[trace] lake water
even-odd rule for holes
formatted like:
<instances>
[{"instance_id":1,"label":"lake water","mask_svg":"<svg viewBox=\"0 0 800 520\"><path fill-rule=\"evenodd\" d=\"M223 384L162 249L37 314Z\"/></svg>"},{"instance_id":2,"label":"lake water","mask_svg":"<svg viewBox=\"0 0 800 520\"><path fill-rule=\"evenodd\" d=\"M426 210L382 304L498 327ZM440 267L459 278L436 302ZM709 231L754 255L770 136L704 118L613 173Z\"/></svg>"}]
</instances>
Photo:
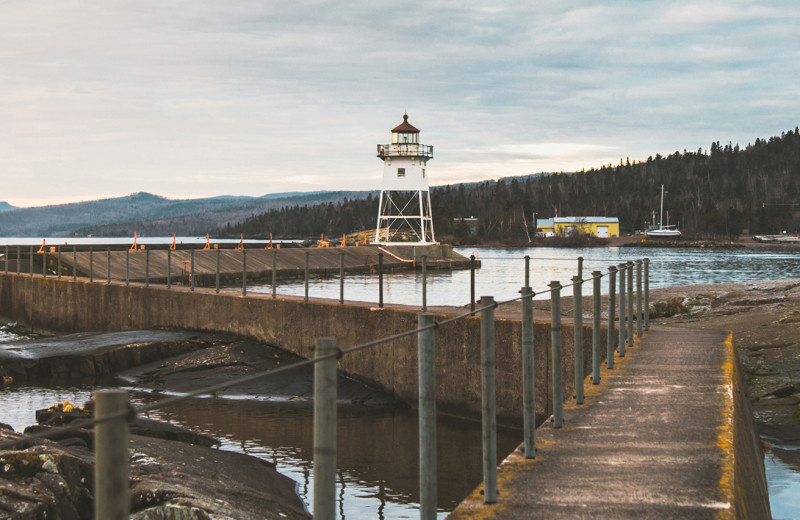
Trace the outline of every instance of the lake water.
<instances>
[{"instance_id":1,"label":"lake water","mask_svg":"<svg viewBox=\"0 0 800 520\"><path fill-rule=\"evenodd\" d=\"M491 295L500 300L515 298L524 282L524 255L531 256L531 284L535 291L544 291L551 279L567 283L576 273L578 255L584 257L584 275L628 260L650 257L651 288L674 285L800 278L800 264L797 250L760 248L736 250L612 248L572 249L464 248L456 250L468 257L474 251L483 264L476 274L476 296ZM339 517L343 519L418 518L417 415L407 410L349 410L340 412L338 476ZM312 502L311 461L311 410L243 400L204 399L190 401L151 413L151 417L163 419L222 439L222 448L243 452L274 462L279 471L298 482L298 494L308 504ZM441 417L438 422L439 492L440 518L444 516L481 481L480 423ZM0 390L0 409L4 410L2 421L20 430L34 422L33 411L66 399L80 404L89 398L92 388L39 388L21 386ZM772 505L776 518L791 518L797 509L797 494L800 489L800 467L773 454L766 461ZM428 271L428 305L464 305L469 303L469 271L440 272ZM384 297L387 303L420 305L423 279L420 272L385 275ZM347 275L345 299L377 302L377 275ZM339 298L339 279L335 278L311 279L310 294L314 297ZM505 456L520 442L521 431L501 429L498 435L498 456ZM304 282L289 281L278 284L278 293L304 295ZM248 291L272 292L271 285L248 285ZM0 343L15 338L14 334L0 329ZM150 395L139 393L133 395L136 403L148 402Z\"/></svg>"},{"instance_id":2,"label":"lake water","mask_svg":"<svg viewBox=\"0 0 800 520\"><path fill-rule=\"evenodd\" d=\"M575 249L553 248L455 248L460 254L468 256L474 253L482 263L476 274L476 298L485 295L500 301L516 298L524 283L526 255L530 256L530 283L535 292L543 292L538 298L548 298L547 285L555 279L566 285L577 272L577 257L584 257L583 273L586 278L596 269L606 273L609 266L646 257L650 259L650 288L701 283L716 283L774 279L800 278L800 253L796 249L760 248L726 250L692 249L598 248ZM470 300L470 271L466 270L440 272L429 270L427 274L427 302L428 306L443 305L465 306ZM422 305L422 275L419 269L415 272L395 273L384 276L384 299L386 303ZM374 274L345 275L344 300L378 302L378 276ZM326 278L312 278L309 283L309 296L339 299L339 280L338 276ZM288 280L277 285L279 294L304 295L305 283L301 280ZM248 292L272 292L271 284L248 284ZM607 293L607 282L602 283L603 292Z\"/></svg>"}]
</instances>

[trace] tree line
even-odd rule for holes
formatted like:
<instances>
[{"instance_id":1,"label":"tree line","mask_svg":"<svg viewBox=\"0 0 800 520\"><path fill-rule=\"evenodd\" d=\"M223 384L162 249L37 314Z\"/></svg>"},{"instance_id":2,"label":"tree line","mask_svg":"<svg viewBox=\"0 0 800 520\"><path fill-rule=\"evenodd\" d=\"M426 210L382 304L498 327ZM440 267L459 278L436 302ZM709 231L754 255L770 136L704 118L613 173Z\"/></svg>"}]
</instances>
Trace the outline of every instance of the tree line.
<instances>
[{"instance_id":1,"label":"tree line","mask_svg":"<svg viewBox=\"0 0 800 520\"><path fill-rule=\"evenodd\" d=\"M438 239L491 241L512 243L525 241L533 232L534 218L552 218L557 210L558 216L597 216L618 217L623 233L646 229L655 210L657 221L662 184L666 190L665 209L669 211L669 223L678 225L685 234L700 236L712 235L734 237L744 234L772 234L784 231L796 232L800 226L800 133L797 128L766 140L760 139L740 149L739 145L712 143L710 150L676 152L665 157L660 155L638 162L626 160L581 172L535 175L469 184L434 187L431 191L435 232ZM313 238L322 234L333 236L374 228L377 215L377 198L370 195L365 199L315 205L300 205L267 211L221 229L220 234L254 237ZM454 219L474 216L479 220L473 236L465 222Z\"/></svg>"}]
</instances>

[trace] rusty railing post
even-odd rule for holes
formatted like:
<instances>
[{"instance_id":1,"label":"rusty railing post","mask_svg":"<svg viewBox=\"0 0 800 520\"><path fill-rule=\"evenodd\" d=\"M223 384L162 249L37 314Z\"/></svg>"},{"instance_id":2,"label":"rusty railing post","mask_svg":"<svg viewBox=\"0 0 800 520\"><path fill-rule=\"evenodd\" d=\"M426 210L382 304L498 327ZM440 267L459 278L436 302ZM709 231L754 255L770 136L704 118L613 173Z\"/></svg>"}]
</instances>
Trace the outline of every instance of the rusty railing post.
<instances>
[{"instance_id":1,"label":"rusty railing post","mask_svg":"<svg viewBox=\"0 0 800 520\"><path fill-rule=\"evenodd\" d=\"M593 286L593 318L592 329L593 333L592 342L592 384L597 385L600 381L600 360L601 308L601 272L597 270L592 272Z\"/></svg>"},{"instance_id":2,"label":"rusty railing post","mask_svg":"<svg viewBox=\"0 0 800 520\"><path fill-rule=\"evenodd\" d=\"M128 520L130 506L129 481L128 428L127 420L128 392L121 390L100 390L95 393L95 418L99 419L111 415L120 416L95 424L95 469L94 473L95 495L94 519Z\"/></svg>"},{"instance_id":3,"label":"rusty railing post","mask_svg":"<svg viewBox=\"0 0 800 520\"><path fill-rule=\"evenodd\" d=\"M574 374L575 394L576 404L583 404L584 400L584 363L583 340L582 291L582 280L581 276L576 276L572 278L573 285L574 325L573 339L574 355ZM582 263L582 258L578 258Z\"/></svg>"},{"instance_id":4,"label":"rusty railing post","mask_svg":"<svg viewBox=\"0 0 800 520\"><path fill-rule=\"evenodd\" d=\"M627 307L626 300L626 288L625 277L627 268L625 263L618 264L619 282L619 331L618 342L619 356L624 357L626 353L626 331L627 327L626 316L626 311Z\"/></svg>"},{"instance_id":5,"label":"rusty railing post","mask_svg":"<svg viewBox=\"0 0 800 520\"><path fill-rule=\"evenodd\" d=\"M418 334L418 373L419 437L420 503L420 520L435 520L437 516L437 469L436 446L436 410L435 387L435 320L433 315L427 314L421 314L418 318L418 327L422 330Z\"/></svg>"},{"instance_id":6,"label":"rusty railing post","mask_svg":"<svg viewBox=\"0 0 800 520\"><path fill-rule=\"evenodd\" d=\"M644 261L644 327L645 331L649 331L649 315L650 311L649 300L649 258L644 258L643 263Z\"/></svg>"},{"instance_id":7,"label":"rusty railing post","mask_svg":"<svg viewBox=\"0 0 800 520\"><path fill-rule=\"evenodd\" d=\"M336 461L337 439L337 358L335 354L337 350L335 338L325 337L316 339L315 357L318 358L314 366L314 422L314 464L313 473L314 491L313 502L315 518L332 519L336 518Z\"/></svg>"},{"instance_id":8,"label":"rusty railing post","mask_svg":"<svg viewBox=\"0 0 800 520\"><path fill-rule=\"evenodd\" d=\"M615 319L616 303L615 299L616 277L616 268L613 266L609 266L608 270L609 282L608 287L609 291L608 296L608 316L607 339L607 369L614 369L615 335Z\"/></svg>"},{"instance_id":9,"label":"rusty railing post","mask_svg":"<svg viewBox=\"0 0 800 520\"><path fill-rule=\"evenodd\" d=\"M535 368L534 345L533 304L533 291L529 286L521 287L522 301L521 327L523 395L524 450L526 458L534 458L536 454L535 413Z\"/></svg>"},{"instance_id":10,"label":"rusty railing post","mask_svg":"<svg viewBox=\"0 0 800 520\"><path fill-rule=\"evenodd\" d=\"M497 502L497 467L496 422L495 335L495 305L494 298L490 296L482 296L480 302L483 309L480 314L482 386L482 419L484 503L490 504Z\"/></svg>"},{"instance_id":11,"label":"rusty railing post","mask_svg":"<svg viewBox=\"0 0 800 520\"><path fill-rule=\"evenodd\" d=\"M559 281L553 281L548 285L551 289L551 348L552 370L552 384L554 428L561 428L563 425L563 392L562 369L562 349L561 310L560 295L561 285Z\"/></svg>"}]
</instances>

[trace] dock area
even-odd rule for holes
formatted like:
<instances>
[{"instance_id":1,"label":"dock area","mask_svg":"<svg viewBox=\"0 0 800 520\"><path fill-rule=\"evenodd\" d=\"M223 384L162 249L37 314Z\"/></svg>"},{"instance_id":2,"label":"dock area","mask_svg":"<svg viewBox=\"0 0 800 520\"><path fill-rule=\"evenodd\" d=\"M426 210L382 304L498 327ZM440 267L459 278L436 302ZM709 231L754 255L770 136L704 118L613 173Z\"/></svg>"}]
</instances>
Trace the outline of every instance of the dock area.
<instances>
[{"instance_id":1,"label":"dock area","mask_svg":"<svg viewBox=\"0 0 800 520\"><path fill-rule=\"evenodd\" d=\"M527 459L520 446L498 466L498 498L495 504L484 504L480 486L447 518L454 520L477 518L485 519L666 518L771 518L758 439L741 382L730 337L717 331L654 326L618 363L614 370L605 370L600 386L587 386L587 404L566 406L563 428L557 429L548 421L538 429L536 458Z\"/></svg>"},{"instance_id":2,"label":"dock area","mask_svg":"<svg viewBox=\"0 0 800 520\"><path fill-rule=\"evenodd\" d=\"M436 245L423 246L386 246L372 245L345 247L219 249L183 248L172 250L167 248L130 250L117 248L49 248L42 252L21 251L18 259L15 255L15 248L10 248L10 272L46 274L50 276L75 276L102 280L106 279L156 283L190 283L193 278L195 285L213 285L218 279L223 283L238 283L245 275L248 281L271 280L274 272L276 279L301 278L307 273L317 276L334 276L342 272L348 274L363 272L386 272L421 269L424 262L426 268L433 270L468 269L471 261L454 251L449 245Z\"/></svg>"}]
</instances>

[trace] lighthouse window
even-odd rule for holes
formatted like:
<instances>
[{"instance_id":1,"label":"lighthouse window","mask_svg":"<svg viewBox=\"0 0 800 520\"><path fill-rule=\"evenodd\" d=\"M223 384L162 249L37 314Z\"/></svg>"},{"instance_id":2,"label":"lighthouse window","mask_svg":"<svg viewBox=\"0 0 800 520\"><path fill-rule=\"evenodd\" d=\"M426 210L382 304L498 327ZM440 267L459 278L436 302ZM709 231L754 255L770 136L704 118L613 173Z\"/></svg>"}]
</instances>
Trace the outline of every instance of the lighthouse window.
<instances>
[{"instance_id":1,"label":"lighthouse window","mask_svg":"<svg viewBox=\"0 0 800 520\"><path fill-rule=\"evenodd\" d=\"M422 177L425 178L426 171L425 168L422 168Z\"/></svg>"},{"instance_id":2,"label":"lighthouse window","mask_svg":"<svg viewBox=\"0 0 800 520\"><path fill-rule=\"evenodd\" d=\"M400 177L405 177L405 168L398 168L397 172L397 176Z\"/></svg>"}]
</instances>

